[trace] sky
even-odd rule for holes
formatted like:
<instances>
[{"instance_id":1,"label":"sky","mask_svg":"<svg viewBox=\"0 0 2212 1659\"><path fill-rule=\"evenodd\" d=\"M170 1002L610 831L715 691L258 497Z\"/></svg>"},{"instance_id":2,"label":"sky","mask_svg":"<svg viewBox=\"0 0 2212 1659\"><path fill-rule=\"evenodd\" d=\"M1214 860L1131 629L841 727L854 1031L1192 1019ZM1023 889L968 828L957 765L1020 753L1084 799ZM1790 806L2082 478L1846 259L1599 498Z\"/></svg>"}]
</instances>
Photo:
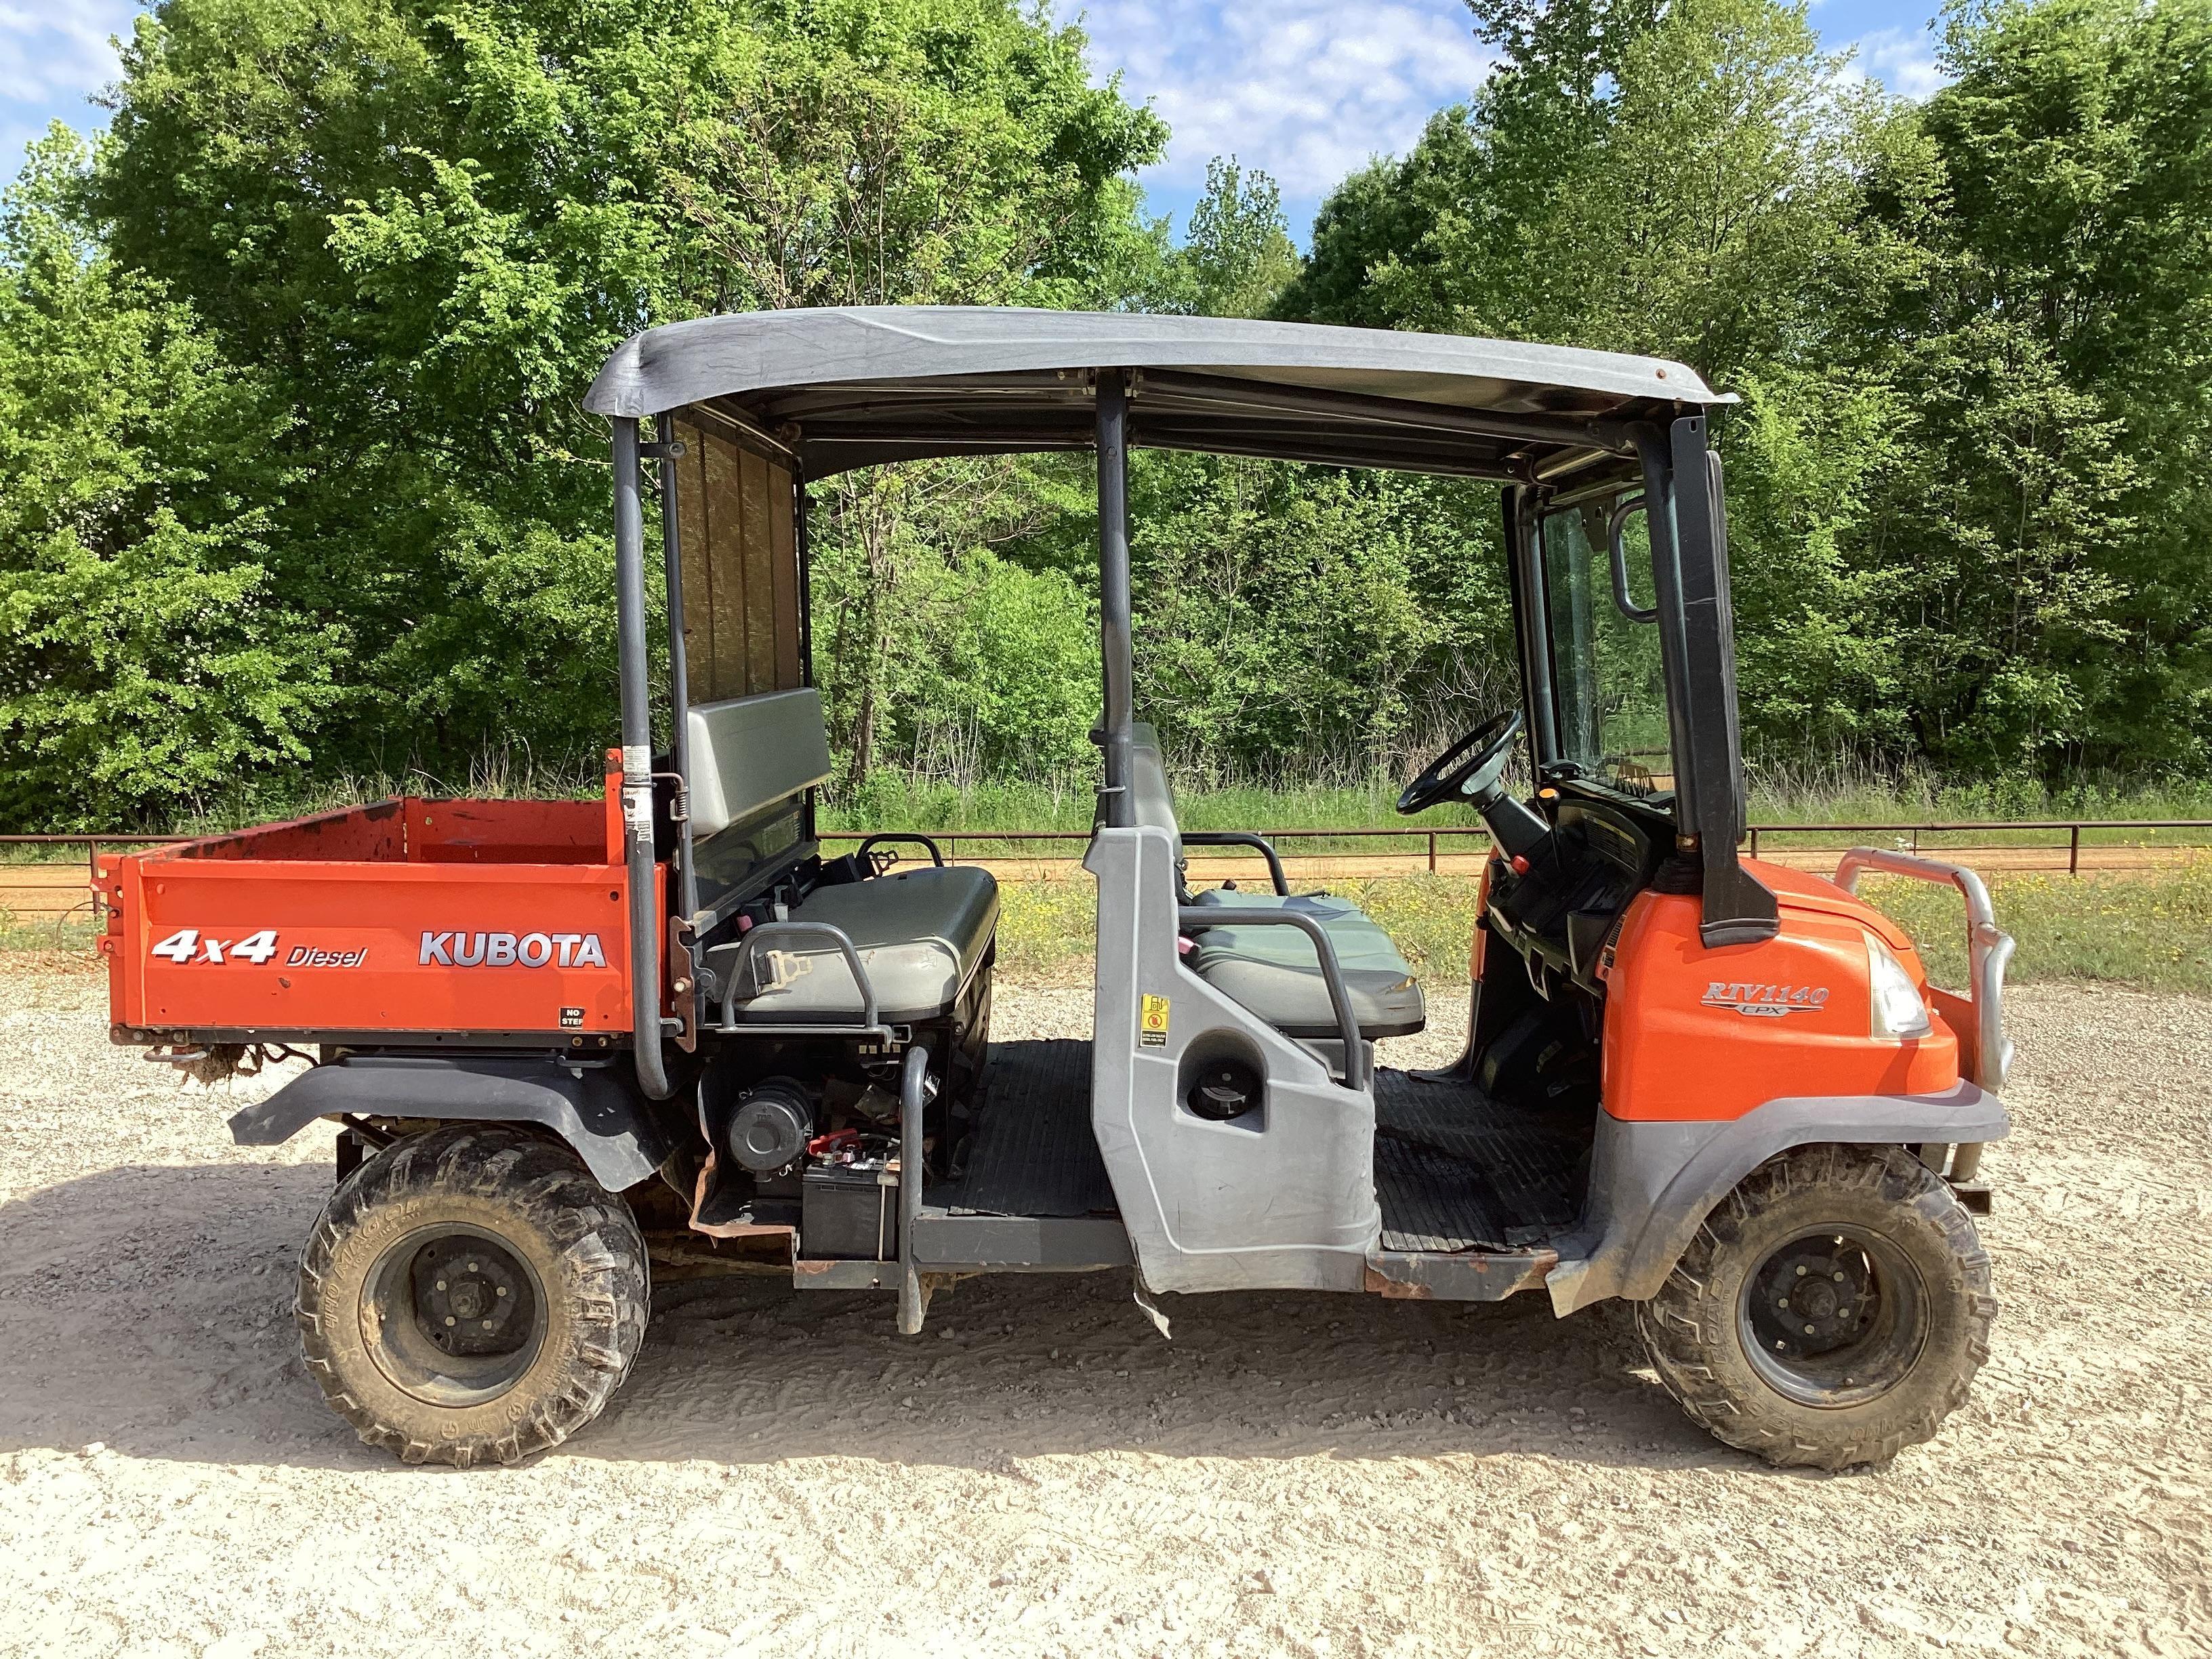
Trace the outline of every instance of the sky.
<instances>
[{"instance_id":1,"label":"sky","mask_svg":"<svg viewBox=\"0 0 2212 1659\"><path fill-rule=\"evenodd\" d=\"M1149 205L1182 223L1212 156L1231 155L1277 179L1292 234L1303 246L1319 201L1337 181L1374 155L1403 153L1433 111L1464 98L1486 72L1490 54L1473 36L1462 0L1050 0L1055 17L1085 27L1096 73L1121 75L1126 95L1152 101L1174 132L1167 158L1144 175ZM0 161L10 162L56 118L83 129L105 122L106 112L87 101L118 73L111 38L129 33L136 0L0 0ZM1924 96L1940 83L1928 21L1934 0L1815 0L1811 16L1831 50L1856 49L1857 67L1902 95Z\"/></svg>"}]
</instances>

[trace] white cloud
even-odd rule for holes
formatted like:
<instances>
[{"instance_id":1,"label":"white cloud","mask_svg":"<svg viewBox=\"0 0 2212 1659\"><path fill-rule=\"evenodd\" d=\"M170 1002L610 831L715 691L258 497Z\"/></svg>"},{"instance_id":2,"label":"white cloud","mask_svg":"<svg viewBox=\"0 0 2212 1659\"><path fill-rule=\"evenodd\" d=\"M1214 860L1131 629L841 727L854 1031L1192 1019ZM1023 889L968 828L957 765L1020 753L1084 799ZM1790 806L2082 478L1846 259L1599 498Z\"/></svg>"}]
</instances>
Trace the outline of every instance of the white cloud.
<instances>
[{"instance_id":1,"label":"white cloud","mask_svg":"<svg viewBox=\"0 0 2212 1659\"><path fill-rule=\"evenodd\" d=\"M1406 150L1434 110L1467 97L1488 72L1495 56L1474 38L1469 15L1460 0L1391 0L1350 5L1327 0L1221 0L1219 3L1156 3L1154 0L1056 0L1060 21L1080 21L1091 38L1091 63L1101 76L1121 70L1127 96L1150 100L1173 131L1168 158L1147 174L1148 183L1187 189L1201 184L1208 159L1229 153L1269 173L1291 198L1322 195L1372 155Z\"/></svg>"},{"instance_id":2,"label":"white cloud","mask_svg":"<svg viewBox=\"0 0 2212 1659\"><path fill-rule=\"evenodd\" d=\"M130 0L64 0L61 5L34 8L13 0L0 0L0 103L71 103L116 77L119 62L109 38L127 35L139 7Z\"/></svg>"},{"instance_id":3,"label":"white cloud","mask_svg":"<svg viewBox=\"0 0 2212 1659\"><path fill-rule=\"evenodd\" d=\"M1945 85L1948 78L1937 64L1936 39L1930 28L1891 27L1870 32L1850 43L1850 50L1855 53L1853 67L1887 87L1890 92L1917 100L1927 98Z\"/></svg>"},{"instance_id":4,"label":"white cloud","mask_svg":"<svg viewBox=\"0 0 2212 1659\"><path fill-rule=\"evenodd\" d=\"M87 98L118 77L120 64L110 37L129 35L133 18L141 8L132 0L64 0L42 6L23 3L23 0L0 0L0 175L12 173L26 144L44 133L50 121L58 118L82 130L104 120L104 113L88 104Z\"/></svg>"}]
</instances>

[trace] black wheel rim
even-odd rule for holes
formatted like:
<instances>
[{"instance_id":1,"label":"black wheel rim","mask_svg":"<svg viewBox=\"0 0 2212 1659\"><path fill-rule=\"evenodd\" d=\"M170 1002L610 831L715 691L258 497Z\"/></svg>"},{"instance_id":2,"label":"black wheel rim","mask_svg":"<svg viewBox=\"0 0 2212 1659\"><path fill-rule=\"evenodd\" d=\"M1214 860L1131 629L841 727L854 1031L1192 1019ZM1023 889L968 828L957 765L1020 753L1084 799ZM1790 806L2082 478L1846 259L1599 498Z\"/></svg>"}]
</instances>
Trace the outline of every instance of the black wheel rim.
<instances>
[{"instance_id":1,"label":"black wheel rim","mask_svg":"<svg viewBox=\"0 0 2212 1659\"><path fill-rule=\"evenodd\" d=\"M518 1253L489 1231L459 1224L441 1224L413 1231L386 1248L365 1282L360 1310L364 1343L378 1368L397 1389L427 1404L455 1408L480 1405L507 1393L530 1368L544 1345L547 1298L536 1274Z\"/></svg>"},{"instance_id":2,"label":"black wheel rim","mask_svg":"<svg viewBox=\"0 0 2212 1659\"><path fill-rule=\"evenodd\" d=\"M1746 1281L1738 1315L1742 1341L1754 1370L1771 1388L1800 1405L1844 1409L1876 1398L1897 1386L1915 1367L1928 1340L1928 1296L1917 1267L1894 1243L1872 1231L1847 1225L1803 1231L1771 1252Z\"/></svg>"}]
</instances>

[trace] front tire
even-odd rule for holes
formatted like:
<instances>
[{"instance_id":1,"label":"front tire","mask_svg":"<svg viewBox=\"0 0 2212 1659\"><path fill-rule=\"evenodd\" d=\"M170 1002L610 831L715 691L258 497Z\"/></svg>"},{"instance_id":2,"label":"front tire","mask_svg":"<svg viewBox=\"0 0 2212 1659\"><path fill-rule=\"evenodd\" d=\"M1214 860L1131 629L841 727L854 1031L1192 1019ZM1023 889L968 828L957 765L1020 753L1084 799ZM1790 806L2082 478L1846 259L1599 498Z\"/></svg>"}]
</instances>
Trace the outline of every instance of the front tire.
<instances>
[{"instance_id":1,"label":"front tire","mask_svg":"<svg viewBox=\"0 0 2212 1659\"><path fill-rule=\"evenodd\" d=\"M561 1443L595 1418L627 1374L643 1339L649 1283L644 1241L625 1202L602 1189L566 1147L514 1127L464 1125L406 1138L364 1163L335 1189L302 1252L295 1313L307 1366L330 1405L368 1443L413 1463L514 1463Z\"/></svg>"},{"instance_id":2,"label":"front tire","mask_svg":"<svg viewBox=\"0 0 2212 1659\"><path fill-rule=\"evenodd\" d=\"M1825 1145L1793 1149L1760 1165L1710 1214L1656 1297L1635 1304L1638 1324L1661 1380L1692 1417L1720 1440L1781 1465L1836 1468L1889 1461L1903 1446L1925 1441L1964 1400L1987 1353L1996 1310L1988 1257L1964 1208L1941 1178L1900 1147Z\"/></svg>"}]
</instances>

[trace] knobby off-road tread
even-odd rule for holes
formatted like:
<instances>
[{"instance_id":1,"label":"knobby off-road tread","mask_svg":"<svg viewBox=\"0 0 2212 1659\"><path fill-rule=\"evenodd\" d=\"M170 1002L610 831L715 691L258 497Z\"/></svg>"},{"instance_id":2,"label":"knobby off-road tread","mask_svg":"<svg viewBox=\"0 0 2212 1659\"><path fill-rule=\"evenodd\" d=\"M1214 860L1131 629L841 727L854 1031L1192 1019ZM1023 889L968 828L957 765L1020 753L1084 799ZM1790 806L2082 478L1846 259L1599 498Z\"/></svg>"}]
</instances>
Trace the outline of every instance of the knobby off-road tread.
<instances>
[{"instance_id":1,"label":"knobby off-road tread","mask_svg":"<svg viewBox=\"0 0 2212 1659\"><path fill-rule=\"evenodd\" d=\"M1637 1323L1660 1379L1691 1417L1719 1440L1780 1465L1832 1469L1887 1462L1905 1446L1931 1439L1943 1419L1966 1400L1974 1375L1989 1357L1989 1335L1999 1306L1991 1289L1990 1265L1967 1212L1945 1182L1901 1146L1830 1145L1793 1148L1756 1169L1709 1215L1657 1296L1634 1304ZM1860 1406L1823 1409L1790 1401L1759 1379L1743 1354L1737 1311L1744 1278L1757 1268L1766 1249L1744 1243L1752 1225L1787 1212L1789 1224L1812 1228L1881 1212L1901 1243L1916 1234L1933 1326L1921 1361L1887 1393Z\"/></svg>"},{"instance_id":2,"label":"knobby off-road tread","mask_svg":"<svg viewBox=\"0 0 2212 1659\"><path fill-rule=\"evenodd\" d=\"M335 1189L302 1250L295 1314L307 1366L332 1409L351 1424L365 1443L391 1451L409 1463L439 1462L465 1468L489 1460L509 1465L558 1444L596 1418L627 1375L641 1344L650 1300L646 1247L627 1204L602 1189L567 1147L507 1126L463 1125L410 1137L364 1164ZM566 1305L570 1339L557 1345L550 1330L546 1350L503 1399L509 1422L503 1432L447 1435L434 1431L440 1408L416 1402L380 1414L343 1377L325 1322L358 1318L358 1282L332 1285L333 1261L342 1242L392 1205L457 1194L494 1202L544 1244L555 1273L539 1272L546 1296Z\"/></svg>"}]
</instances>

